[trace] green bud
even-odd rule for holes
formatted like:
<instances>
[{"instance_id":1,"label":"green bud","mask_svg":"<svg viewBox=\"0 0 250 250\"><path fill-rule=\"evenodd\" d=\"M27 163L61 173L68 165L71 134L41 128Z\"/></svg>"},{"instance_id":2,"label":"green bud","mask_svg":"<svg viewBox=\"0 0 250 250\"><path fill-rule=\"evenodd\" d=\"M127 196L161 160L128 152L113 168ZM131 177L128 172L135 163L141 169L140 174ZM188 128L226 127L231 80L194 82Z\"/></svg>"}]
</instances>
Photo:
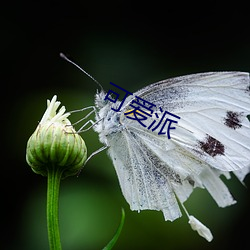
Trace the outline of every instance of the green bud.
<instances>
[{"instance_id":1,"label":"green bud","mask_svg":"<svg viewBox=\"0 0 250 250\"><path fill-rule=\"evenodd\" d=\"M57 113L56 112L61 102L56 101L57 96L54 96L51 101L47 100L47 109L44 114L41 121L34 132L29 139L27 144L26 159L27 162L35 173L47 176L48 172L50 168L58 168L59 171L62 171L62 177L65 177L77 174L82 167L87 157L87 151L85 143L79 134L77 134L70 122L67 118L71 113L65 113L66 109L63 105Z\"/></svg>"}]
</instances>

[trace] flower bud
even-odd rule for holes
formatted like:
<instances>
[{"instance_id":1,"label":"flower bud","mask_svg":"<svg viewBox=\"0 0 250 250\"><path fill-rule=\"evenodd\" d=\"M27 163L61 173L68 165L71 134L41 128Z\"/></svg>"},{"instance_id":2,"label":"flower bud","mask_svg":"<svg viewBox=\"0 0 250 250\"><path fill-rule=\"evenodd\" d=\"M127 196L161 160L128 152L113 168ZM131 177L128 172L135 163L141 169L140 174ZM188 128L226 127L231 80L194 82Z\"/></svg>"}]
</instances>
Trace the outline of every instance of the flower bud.
<instances>
[{"instance_id":1,"label":"flower bud","mask_svg":"<svg viewBox=\"0 0 250 250\"><path fill-rule=\"evenodd\" d=\"M65 177L77 174L83 165L87 157L87 151L85 143L79 134L77 134L70 122L67 118L71 113L65 113L66 110L64 106L60 108L59 112L57 114L56 112L61 102L56 101L57 96L54 96L51 101L47 100L47 109L44 114L41 121L34 132L29 139L27 144L26 159L27 162L35 173L47 176L48 172L51 168L59 168L55 170L62 171L62 177Z\"/></svg>"}]
</instances>

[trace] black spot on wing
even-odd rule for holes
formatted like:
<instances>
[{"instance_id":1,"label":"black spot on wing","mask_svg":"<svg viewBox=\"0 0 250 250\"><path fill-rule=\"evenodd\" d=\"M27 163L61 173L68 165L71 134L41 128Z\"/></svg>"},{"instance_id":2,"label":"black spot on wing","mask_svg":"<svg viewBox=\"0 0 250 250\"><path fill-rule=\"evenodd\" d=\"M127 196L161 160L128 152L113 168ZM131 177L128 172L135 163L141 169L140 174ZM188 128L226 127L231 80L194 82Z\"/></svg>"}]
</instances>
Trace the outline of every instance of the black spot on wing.
<instances>
[{"instance_id":1,"label":"black spot on wing","mask_svg":"<svg viewBox=\"0 0 250 250\"><path fill-rule=\"evenodd\" d=\"M186 178L190 185L194 187L195 183L195 182L192 178L188 176L187 178Z\"/></svg>"},{"instance_id":2,"label":"black spot on wing","mask_svg":"<svg viewBox=\"0 0 250 250\"><path fill-rule=\"evenodd\" d=\"M200 148L205 152L211 156L214 157L217 155L224 155L224 150L225 152L224 146L221 142L212 137L208 135L207 136L204 141L200 141L199 144Z\"/></svg>"},{"instance_id":3,"label":"black spot on wing","mask_svg":"<svg viewBox=\"0 0 250 250\"><path fill-rule=\"evenodd\" d=\"M242 127L241 122L242 113L230 111L227 111L226 117L224 119L224 124L228 127L233 129L237 129L241 127Z\"/></svg>"}]
</instances>

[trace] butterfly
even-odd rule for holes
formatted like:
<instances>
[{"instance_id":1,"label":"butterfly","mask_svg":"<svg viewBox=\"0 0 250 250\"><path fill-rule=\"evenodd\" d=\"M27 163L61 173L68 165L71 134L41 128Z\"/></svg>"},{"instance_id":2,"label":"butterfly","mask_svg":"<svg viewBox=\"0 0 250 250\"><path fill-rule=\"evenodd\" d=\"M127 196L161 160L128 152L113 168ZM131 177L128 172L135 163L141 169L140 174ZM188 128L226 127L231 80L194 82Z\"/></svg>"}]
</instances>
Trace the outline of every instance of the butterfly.
<instances>
[{"instance_id":1,"label":"butterfly","mask_svg":"<svg viewBox=\"0 0 250 250\"><path fill-rule=\"evenodd\" d=\"M205 188L221 208L236 203L220 176L225 175L228 179L233 172L241 182L250 170L250 123L247 116L250 112L250 89L248 73L236 72L209 72L178 77L165 80L152 84L141 89L126 99L120 112L115 112L112 103L105 100L106 93L102 91L96 94L95 102L97 123L92 127L98 134L101 142L108 147L108 153L114 165L124 197L130 205L131 210L161 210L166 220L173 221L181 216L181 211L178 203L184 203L196 187ZM135 120L127 119L126 114L131 108L130 106L136 96L142 98L175 114L181 118L171 132L171 140L165 135L161 135L142 126ZM117 102L115 107L119 106L121 102Z\"/></svg>"},{"instance_id":2,"label":"butterfly","mask_svg":"<svg viewBox=\"0 0 250 250\"><path fill-rule=\"evenodd\" d=\"M220 177L224 175L228 179L232 173L242 182L250 170L250 123L248 119L250 112L250 91L249 74L244 72L206 72L172 78L154 83L139 90L125 99L122 106L120 101L113 102L107 101L105 90L97 91L95 98L95 121L91 121L93 128L99 135L99 141L105 145L98 152L106 148L115 168L123 195L130 206L131 210L159 210L163 212L165 220L173 221L182 216L180 205L188 216L191 227L210 242L213 237L210 230L187 211L183 203L187 200L194 189L198 187L208 191L219 207L226 207L236 202L225 184ZM171 131L171 139L165 134L160 134L147 128L134 119L128 119L127 114L131 112L131 107L136 98L140 98L154 104L154 110L160 120L164 114L157 109L166 110L174 114L180 118ZM153 122L153 117L148 116L149 125Z\"/></svg>"}]
</instances>

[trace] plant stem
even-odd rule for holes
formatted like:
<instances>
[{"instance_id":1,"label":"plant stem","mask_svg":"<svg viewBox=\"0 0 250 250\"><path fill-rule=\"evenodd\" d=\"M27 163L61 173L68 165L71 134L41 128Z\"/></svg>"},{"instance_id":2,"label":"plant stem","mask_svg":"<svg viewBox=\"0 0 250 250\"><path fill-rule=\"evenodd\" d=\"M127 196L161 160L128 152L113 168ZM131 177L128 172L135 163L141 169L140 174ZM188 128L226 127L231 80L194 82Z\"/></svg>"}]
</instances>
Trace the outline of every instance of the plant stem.
<instances>
[{"instance_id":1,"label":"plant stem","mask_svg":"<svg viewBox=\"0 0 250 250\"><path fill-rule=\"evenodd\" d=\"M59 210L58 212L59 204L59 192L61 176L63 171L58 167L53 166L55 167L49 167L48 170L47 194L47 220L48 238L49 242L50 250L61 250L60 234L59 227Z\"/></svg>"}]
</instances>

